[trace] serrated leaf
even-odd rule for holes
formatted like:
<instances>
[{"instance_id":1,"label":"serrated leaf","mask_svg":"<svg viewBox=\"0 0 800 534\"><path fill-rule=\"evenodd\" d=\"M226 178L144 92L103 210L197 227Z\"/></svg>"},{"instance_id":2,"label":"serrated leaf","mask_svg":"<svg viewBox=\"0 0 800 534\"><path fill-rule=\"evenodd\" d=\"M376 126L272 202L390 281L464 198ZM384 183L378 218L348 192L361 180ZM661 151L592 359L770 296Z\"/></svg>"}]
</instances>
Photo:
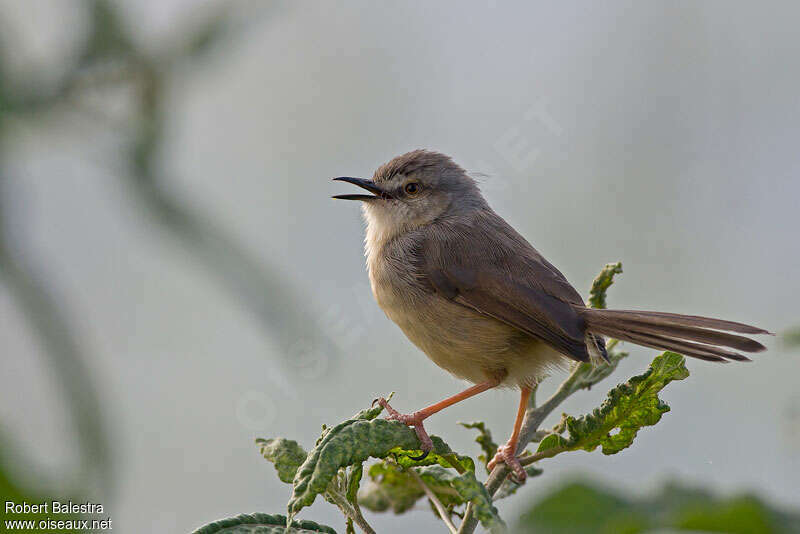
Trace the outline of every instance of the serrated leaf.
<instances>
[{"instance_id":1,"label":"serrated leaf","mask_svg":"<svg viewBox=\"0 0 800 534\"><path fill-rule=\"evenodd\" d=\"M377 405L360 411L348 419L349 421L358 420L367 420L367 421L375 419L384 409L379 405ZM315 443L315 447L319 445L332 428L324 424L323 423L321 434ZM387 397L387 401L391 399L394 394L394 391Z\"/></svg>"},{"instance_id":2,"label":"serrated leaf","mask_svg":"<svg viewBox=\"0 0 800 534\"><path fill-rule=\"evenodd\" d=\"M658 392L673 380L682 380L689 376L684 357L673 352L665 352L654 359L647 371L612 389L604 403L590 414L575 418L567 415L563 423L568 434L566 437L556 434L548 435L540 444L537 451L541 452L557 448L567 451L583 449L590 452L601 445L603 454L615 454L631 445L640 428L655 425L670 408L658 398ZM619 430L612 434L615 429Z\"/></svg>"},{"instance_id":3,"label":"serrated leaf","mask_svg":"<svg viewBox=\"0 0 800 534\"><path fill-rule=\"evenodd\" d=\"M466 423L461 422L460 425L466 428L478 430L479 434L474 440L480 445L483 454L478 456L478 458L485 466L495 455L499 446L493 441L491 431L486 427L485 422L477 421L476 422Z\"/></svg>"},{"instance_id":4,"label":"serrated leaf","mask_svg":"<svg viewBox=\"0 0 800 534\"><path fill-rule=\"evenodd\" d=\"M238 516L217 521L195 530L193 534L312 534L316 533L323 534L336 534L335 529L307 520L293 520L291 528L286 529L286 517L282 515L272 515L260 513L244 514Z\"/></svg>"},{"instance_id":5,"label":"serrated leaf","mask_svg":"<svg viewBox=\"0 0 800 534\"><path fill-rule=\"evenodd\" d=\"M357 413L349 419L356 420L373 420L379 416L383 410L383 409L379 404L370 408L362 410ZM390 394L387 400L391 399L393 394Z\"/></svg>"},{"instance_id":6,"label":"serrated leaf","mask_svg":"<svg viewBox=\"0 0 800 534\"><path fill-rule=\"evenodd\" d=\"M288 505L289 514L294 514L313 503L317 495L324 492L340 468L361 463L370 457L383 458L393 452L406 458L413 453L420 454L420 444L414 431L400 422L383 420L350 419L330 429L300 467L293 480L293 493ZM440 439L433 436L434 447L433 454L443 457L453 455L452 450Z\"/></svg>"},{"instance_id":7,"label":"serrated leaf","mask_svg":"<svg viewBox=\"0 0 800 534\"><path fill-rule=\"evenodd\" d=\"M307 456L306 452L296 441L280 438L269 439L257 438L256 442L263 457L273 463L278 475L279 479L283 482L291 484L299 467L305 460Z\"/></svg>"},{"instance_id":8,"label":"serrated leaf","mask_svg":"<svg viewBox=\"0 0 800 534\"><path fill-rule=\"evenodd\" d=\"M613 283L615 275L623 273L620 261L615 263L610 263L605 266L594 280L590 291L589 304L592 308L606 309L606 294L607 290Z\"/></svg>"}]
</instances>

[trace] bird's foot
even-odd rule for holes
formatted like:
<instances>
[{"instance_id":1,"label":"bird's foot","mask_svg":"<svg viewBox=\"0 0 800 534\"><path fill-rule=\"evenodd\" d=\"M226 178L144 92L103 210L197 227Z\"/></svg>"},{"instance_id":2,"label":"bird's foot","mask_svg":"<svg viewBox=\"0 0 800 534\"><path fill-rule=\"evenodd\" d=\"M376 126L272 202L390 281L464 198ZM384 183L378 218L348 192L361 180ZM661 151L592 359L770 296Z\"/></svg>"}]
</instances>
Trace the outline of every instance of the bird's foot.
<instances>
[{"instance_id":1,"label":"bird's foot","mask_svg":"<svg viewBox=\"0 0 800 534\"><path fill-rule=\"evenodd\" d=\"M519 459L515 454L516 450L516 444L508 444L499 447L495 456L487 465L488 470L492 471L497 464L501 463L505 463L511 470L518 484L523 484L527 478L527 474L525 470L522 466Z\"/></svg>"},{"instance_id":2,"label":"bird's foot","mask_svg":"<svg viewBox=\"0 0 800 534\"><path fill-rule=\"evenodd\" d=\"M433 448L433 443L430 437L427 433L424 427L423 422L427 416L421 412L415 412L411 414L401 414L391 407L386 399L382 397L373 401L373 405L377 403L384 408L387 413L386 419L389 420L399 421L407 426L413 426L416 434L421 444L421 449L423 453L420 457L410 458L414 460L419 461L427 457Z\"/></svg>"}]
</instances>

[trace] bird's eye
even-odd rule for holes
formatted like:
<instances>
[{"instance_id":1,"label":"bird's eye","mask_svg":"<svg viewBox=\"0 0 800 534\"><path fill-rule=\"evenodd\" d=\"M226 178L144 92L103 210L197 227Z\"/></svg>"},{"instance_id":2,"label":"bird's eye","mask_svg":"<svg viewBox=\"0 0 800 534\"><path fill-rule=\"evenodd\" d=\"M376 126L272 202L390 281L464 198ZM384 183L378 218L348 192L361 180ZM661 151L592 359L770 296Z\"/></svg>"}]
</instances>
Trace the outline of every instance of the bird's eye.
<instances>
[{"instance_id":1,"label":"bird's eye","mask_svg":"<svg viewBox=\"0 0 800 534\"><path fill-rule=\"evenodd\" d=\"M420 190L421 188L419 184L415 182L408 182L404 187L404 189L405 193L412 196L417 194Z\"/></svg>"}]
</instances>

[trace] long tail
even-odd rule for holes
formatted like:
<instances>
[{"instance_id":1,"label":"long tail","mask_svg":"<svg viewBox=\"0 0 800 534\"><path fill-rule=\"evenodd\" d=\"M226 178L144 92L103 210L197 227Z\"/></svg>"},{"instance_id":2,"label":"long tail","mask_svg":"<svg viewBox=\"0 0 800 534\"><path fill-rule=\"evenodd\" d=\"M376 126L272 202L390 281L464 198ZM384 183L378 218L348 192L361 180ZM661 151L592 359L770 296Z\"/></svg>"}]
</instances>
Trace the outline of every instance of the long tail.
<instances>
[{"instance_id":1,"label":"long tail","mask_svg":"<svg viewBox=\"0 0 800 534\"><path fill-rule=\"evenodd\" d=\"M730 333L734 332L748 334L771 334L766 330L750 325L705 317L656 312L624 310L611 310L587 308L581 312L586 322L588 332L607 336L647 347L663 350L669 350L708 361L724 362L728 360L750 361L736 350L751 353L765 350L765 346L750 338Z\"/></svg>"}]
</instances>

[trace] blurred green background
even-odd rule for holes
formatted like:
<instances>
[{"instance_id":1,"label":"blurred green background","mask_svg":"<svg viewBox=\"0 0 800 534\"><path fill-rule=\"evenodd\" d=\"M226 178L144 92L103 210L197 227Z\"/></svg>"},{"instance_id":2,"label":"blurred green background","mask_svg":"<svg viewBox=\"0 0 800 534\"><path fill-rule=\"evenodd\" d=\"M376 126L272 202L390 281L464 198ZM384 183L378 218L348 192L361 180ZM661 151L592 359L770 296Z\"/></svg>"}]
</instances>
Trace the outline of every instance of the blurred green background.
<instances>
[{"instance_id":1,"label":"blurred green background","mask_svg":"<svg viewBox=\"0 0 800 534\"><path fill-rule=\"evenodd\" d=\"M254 511L281 512L289 495L252 446L255 435L283 435L312 444L323 422L337 421L393 389L398 409L412 409L456 391L462 385L433 366L383 315L371 298L363 263L362 225L356 206L332 202L332 175L370 176L375 167L396 155L422 146L446 152L479 177L489 202L584 291L603 264L622 259L626 271L610 292L610 306L704 314L755 323L788 335L767 341L771 349L752 364L721 366L689 361L692 377L664 394L674 411L622 455L568 455L499 508L510 523L554 495L576 496L568 481L580 474L626 495L645 495L656 502L670 480L729 498L745 493L784 511L800 507L800 395L797 384L800 280L800 150L799 4L792 2L535 2L280 2L0 0L0 489L5 497L88 498L103 504L120 532L185 532L216 518ZM473 436L454 422L482 418L500 436L510 429L516 406L513 393L500 391L454 407L428 425L458 450L471 451ZM424 507L398 521L387 515L369 518L379 532L427 531L434 521ZM634 347L618 378L641 372L652 355ZM570 398L564 410L579 412L597 405L605 390ZM340 527L337 511L318 502L307 516Z\"/></svg>"}]
</instances>

